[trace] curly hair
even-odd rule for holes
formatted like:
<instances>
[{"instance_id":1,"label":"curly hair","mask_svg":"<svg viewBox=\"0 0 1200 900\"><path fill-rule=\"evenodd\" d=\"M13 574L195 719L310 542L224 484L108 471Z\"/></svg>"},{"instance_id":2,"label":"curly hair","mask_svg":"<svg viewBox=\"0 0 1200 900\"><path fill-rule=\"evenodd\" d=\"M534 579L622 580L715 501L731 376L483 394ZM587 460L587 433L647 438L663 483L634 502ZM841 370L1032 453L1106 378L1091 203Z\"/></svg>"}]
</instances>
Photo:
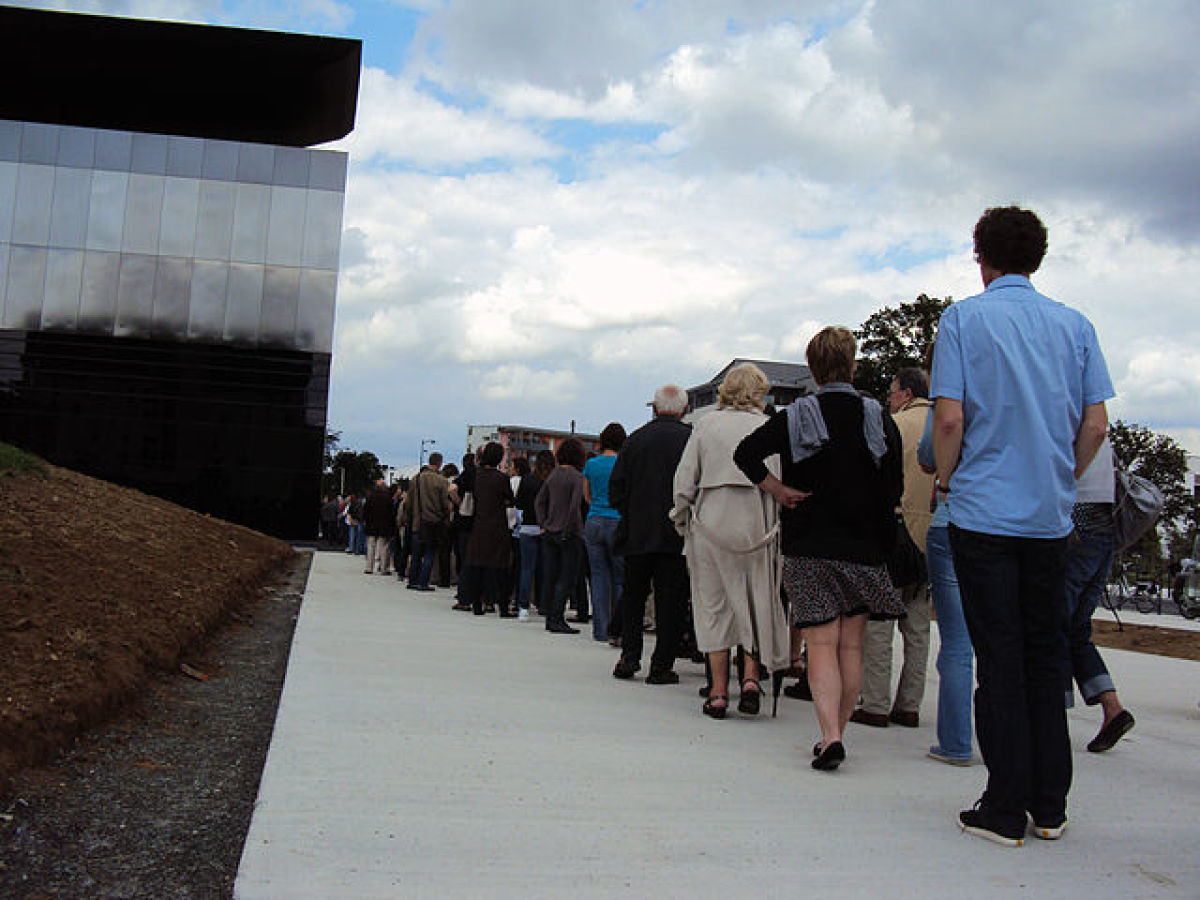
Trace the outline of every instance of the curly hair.
<instances>
[{"instance_id":1,"label":"curly hair","mask_svg":"<svg viewBox=\"0 0 1200 900\"><path fill-rule=\"evenodd\" d=\"M758 366L752 363L742 363L730 370L718 388L718 409L753 410L762 410L764 406L763 399L769 389L769 382L765 374Z\"/></svg>"},{"instance_id":2,"label":"curly hair","mask_svg":"<svg viewBox=\"0 0 1200 900\"><path fill-rule=\"evenodd\" d=\"M1046 228L1034 212L1014 206L988 208L975 225L973 236L975 253L978 260L1005 274L1031 274L1039 268L1048 248L1048 238Z\"/></svg>"}]
</instances>

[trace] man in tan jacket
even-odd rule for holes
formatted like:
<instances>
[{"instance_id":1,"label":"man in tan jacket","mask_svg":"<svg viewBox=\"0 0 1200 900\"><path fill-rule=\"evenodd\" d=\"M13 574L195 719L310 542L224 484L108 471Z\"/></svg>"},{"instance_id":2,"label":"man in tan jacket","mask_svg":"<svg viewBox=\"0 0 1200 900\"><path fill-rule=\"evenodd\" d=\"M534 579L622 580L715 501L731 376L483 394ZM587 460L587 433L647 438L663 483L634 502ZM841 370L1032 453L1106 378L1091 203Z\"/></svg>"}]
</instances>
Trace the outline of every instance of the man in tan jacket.
<instances>
[{"instance_id":1,"label":"man in tan jacket","mask_svg":"<svg viewBox=\"0 0 1200 900\"><path fill-rule=\"evenodd\" d=\"M904 645L903 663L893 705L891 698L893 620L868 622L865 642L862 705L851 715L851 722L883 728L891 722L908 727L918 727L919 711L925 687L930 631L930 603L927 584L923 581L901 588L907 616L898 622ZM889 407L902 439L904 487L901 510L906 529L923 556L925 551L926 535L932 516L930 510L933 476L922 471L917 460L917 449L932 402L928 398L928 378L922 369L911 367L899 370L891 383L888 397Z\"/></svg>"}]
</instances>

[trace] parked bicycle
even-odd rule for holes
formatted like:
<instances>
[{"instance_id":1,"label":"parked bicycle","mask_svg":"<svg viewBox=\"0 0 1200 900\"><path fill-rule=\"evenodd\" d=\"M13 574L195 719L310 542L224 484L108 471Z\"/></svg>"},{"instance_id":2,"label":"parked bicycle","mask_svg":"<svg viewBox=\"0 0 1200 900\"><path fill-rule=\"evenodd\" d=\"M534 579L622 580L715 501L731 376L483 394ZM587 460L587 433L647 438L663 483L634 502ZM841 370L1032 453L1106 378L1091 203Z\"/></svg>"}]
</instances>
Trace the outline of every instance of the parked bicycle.
<instances>
[{"instance_id":1,"label":"parked bicycle","mask_svg":"<svg viewBox=\"0 0 1200 900\"><path fill-rule=\"evenodd\" d=\"M1157 582L1152 579L1138 579L1131 571L1132 567L1130 563L1124 562L1120 565L1117 576L1107 584L1107 591L1110 607L1118 610L1124 608L1125 603L1131 602L1138 611L1144 613L1156 612L1161 613L1161 590Z\"/></svg>"},{"instance_id":2,"label":"parked bicycle","mask_svg":"<svg viewBox=\"0 0 1200 900\"><path fill-rule=\"evenodd\" d=\"M1193 619L1200 615L1200 538L1197 539L1193 548L1192 557L1183 559L1181 563L1181 570L1176 581L1173 599L1184 617Z\"/></svg>"}]
</instances>

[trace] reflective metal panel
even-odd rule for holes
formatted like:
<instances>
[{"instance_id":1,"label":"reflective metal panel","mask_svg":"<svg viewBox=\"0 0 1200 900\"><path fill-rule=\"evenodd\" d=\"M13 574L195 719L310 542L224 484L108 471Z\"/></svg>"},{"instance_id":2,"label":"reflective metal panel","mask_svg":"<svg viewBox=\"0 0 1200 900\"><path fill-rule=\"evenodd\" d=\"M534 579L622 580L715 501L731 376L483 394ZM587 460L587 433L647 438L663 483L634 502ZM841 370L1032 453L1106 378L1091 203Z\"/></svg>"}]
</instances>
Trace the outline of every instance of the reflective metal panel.
<instances>
[{"instance_id":1,"label":"reflective metal panel","mask_svg":"<svg viewBox=\"0 0 1200 900\"><path fill-rule=\"evenodd\" d=\"M303 149L291 147L275 147L275 161L272 181L275 185L279 185L304 188L308 186L309 172L311 152Z\"/></svg>"},{"instance_id":2,"label":"reflective metal panel","mask_svg":"<svg viewBox=\"0 0 1200 900\"><path fill-rule=\"evenodd\" d=\"M243 143L237 145L238 157L236 181L246 183L271 184L274 168L274 147L267 145Z\"/></svg>"},{"instance_id":3,"label":"reflective metal panel","mask_svg":"<svg viewBox=\"0 0 1200 900\"><path fill-rule=\"evenodd\" d=\"M120 265L120 253L86 251L84 255L83 273L78 324L78 329L111 334L115 324Z\"/></svg>"},{"instance_id":4,"label":"reflective metal panel","mask_svg":"<svg viewBox=\"0 0 1200 900\"><path fill-rule=\"evenodd\" d=\"M153 315L153 332L155 336L183 339L187 336L189 313L189 300L193 270L192 259L164 256L159 258L154 288Z\"/></svg>"},{"instance_id":5,"label":"reflective metal panel","mask_svg":"<svg viewBox=\"0 0 1200 900\"><path fill-rule=\"evenodd\" d=\"M47 252L44 248L12 246L10 250L7 283L2 327L35 330L40 327L41 309L44 292Z\"/></svg>"},{"instance_id":6,"label":"reflective metal panel","mask_svg":"<svg viewBox=\"0 0 1200 900\"><path fill-rule=\"evenodd\" d=\"M309 186L313 188L343 192L345 188L347 157L345 153L334 151L311 151Z\"/></svg>"},{"instance_id":7,"label":"reflective metal panel","mask_svg":"<svg viewBox=\"0 0 1200 900\"><path fill-rule=\"evenodd\" d=\"M51 214L49 244L54 247L84 249L88 226L88 218L91 195L91 172L87 170L58 167L55 171L54 193Z\"/></svg>"},{"instance_id":8,"label":"reflective metal panel","mask_svg":"<svg viewBox=\"0 0 1200 900\"><path fill-rule=\"evenodd\" d=\"M236 195L236 186L230 183L215 181L201 181L200 186L196 236L194 254L199 258L229 261L231 254L231 246Z\"/></svg>"},{"instance_id":9,"label":"reflective metal panel","mask_svg":"<svg viewBox=\"0 0 1200 900\"><path fill-rule=\"evenodd\" d=\"M54 165L57 158L57 149L59 130L57 126L25 121L23 125L20 158L20 162L48 165Z\"/></svg>"},{"instance_id":10,"label":"reflective metal panel","mask_svg":"<svg viewBox=\"0 0 1200 900\"><path fill-rule=\"evenodd\" d=\"M194 340L217 341L223 338L229 267L227 263L195 259L190 292L189 315L187 337Z\"/></svg>"},{"instance_id":11,"label":"reflective metal panel","mask_svg":"<svg viewBox=\"0 0 1200 900\"><path fill-rule=\"evenodd\" d=\"M16 198L12 230L12 242L41 246L45 246L49 239L50 216L53 193L54 169L49 166L22 164L18 168Z\"/></svg>"},{"instance_id":12,"label":"reflective metal panel","mask_svg":"<svg viewBox=\"0 0 1200 900\"><path fill-rule=\"evenodd\" d=\"M15 121L0 119L0 161L15 162L19 160L20 141L22 128L20 123Z\"/></svg>"},{"instance_id":13,"label":"reflective metal panel","mask_svg":"<svg viewBox=\"0 0 1200 900\"><path fill-rule=\"evenodd\" d=\"M208 139L204 141L202 168L202 178L224 181L232 181L236 176L238 155L236 144L224 141Z\"/></svg>"},{"instance_id":14,"label":"reflective metal panel","mask_svg":"<svg viewBox=\"0 0 1200 900\"><path fill-rule=\"evenodd\" d=\"M177 136L168 137L168 148L166 170L167 175L195 178L201 177L204 151L204 140L197 138Z\"/></svg>"},{"instance_id":15,"label":"reflective metal panel","mask_svg":"<svg viewBox=\"0 0 1200 900\"><path fill-rule=\"evenodd\" d=\"M296 268L266 266L259 333L260 341L277 345L292 346L295 332L301 269Z\"/></svg>"},{"instance_id":16,"label":"reflective metal panel","mask_svg":"<svg viewBox=\"0 0 1200 900\"><path fill-rule=\"evenodd\" d=\"M153 315L153 294L156 266L156 256L122 253L118 286L116 324L114 330L116 336L137 336L146 337L150 335Z\"/></svg>"},{"instance_id":17,"label":"reflective metal panel","mask_svg":"<svg viewBox=\"0 0 1200 900\"><path fill-rule=\"evenodd\" d=\"M50 249L47 255L47 262L44 301L42 307L41 327L46 328L74 329L79 311L84 254L82 250Z\"/></svg>"},{"instance_id":18,"label":"reflective metal panel","mask_svg":"<svg viewBox=\"0 0 1200 900\"><path fill-rule=\"evenodd\" d=\"M159 252L164 255L192 257L195 250L200 188L200 181L193 178L167 177L164 187Z\"/></svg>"},{"instance_id":19,"label":"reflective metal panel","mask_svg":"<svg viewBox=\"0 0 1200 900\"><path fill-rule=\"evenodd\" d=\"M154 175L163 175L166 171L168 140L165 135L142 133L134 133L133 138L130 172Z\"/></svg>"},{"instance_id":20,"label":"reflective metal panel","mask_svg":"<svg viewBox=\"0 0 1200 900\"><path fill-rule=\"evenodd\" d=\"M304 233L307 189L275 186L270 189L271 198L266 255L266 262L270 265L297 266L301 264Z\"/></svg>"},{"instance_id":21,"label":"reflective metal panel","mask_svg":"<svg viewBox=\"0 0 1200 900\"><path fill-rule=\"evenodd\" d=\"M8 242L11 238L13 218L16 196L16 185L19 166L14 162L0 161L0 242Z\"/></svg>"},{"instance_id":22,"label":"reflective metal panel","mask_svg":"<svg viewBox=\"0 0 1200 900\"><path fill-rule=\"evenodd\" d=\"M85 169L93 169L95 150L96 132L91 129L62 126L60 130L56 162L58 166Z\"/></svg>"},{"instance_id":23,"label":"reflective metal panel","mask_svg":"<svg viewBox=\"0 0 1200 900\"><path fill-rule=\"evenodd\" d=\"M301 271L295 342L296 349L324 352L331 352L332 343L337 274L333 272L307 269Z\"/></svg>"},{"instance_id":24,"label":"reflective metal panel","mask_svg":"<svg viewBox=\"0 0 1200 900\"><path fill-rule=\"evenodd\" d=\"M153 254L158 252L164 183L164 176L133 173L129 177L122 246L124 252Z\"/></svg>"},{"instance_id":25,"label":"reflective metal panel","mask_svg":"<svg viewBox=\"0 0 1200 900\"><path fill-rule=\"evenodd\" d=\"M224 338L231 341L257 344L264 278L264 271L261 265L234 264L230 265L224 331Z\"/></svg>"},{"instance_id":26,"label":"reflective metal panel","mask_svg":"<svg viewBox=\"0 0 1200 900\"><path fill-rule=\"evenodd\" d=\"M132 133L105 130L101 130L96 133L95 168L111 171L128 172L131 166L132 142Z\"/></svg>"},{"instance_id":27,"label":"reflective metal panel","mask_svg":"<svg viewBox=\"0 0 1200 900\"><path fill-rule=\"evenodd\" d=\"M90 250L117 251L121 249L129 175L125 172L97 171L92 173L91 194L88 216L86 247Z\"/></svg>"},{"instance_id":28,"label":"reflective metal panel","mask_svg":"<svg viewBox=\"0 0 1200 900\"><path fill-rule=\"evenodd\" d=\"M8 244L0 242L0 322L3 322L4 300L7 284L10 248Z\"/></svg>"},{"instance_id":29,"label":"reflective metal panel","mask_svg":"<svg viewBox=\"0 0 1200 900\"><path fill-rule=\"evenodd\" d=\"M343 195L335 192L314 190L309 192L306 214L304 249L301 263L307 267L336 270L338 266L342 225Z\"/></svg>"},{"instance_id":30,"label":"reflective metal panel","mask_svg":"<svg viewBox=\"0 0 1200 900\"><path fill-rule=\"evenodd\" d=\"M237 188L233 224L233 239L231 253L232 260L236 262L252 262L262 264L265 259L266 243L270 198L270 190L266 185L250 184L238 184Z\"/></svg>"}]
</instances>

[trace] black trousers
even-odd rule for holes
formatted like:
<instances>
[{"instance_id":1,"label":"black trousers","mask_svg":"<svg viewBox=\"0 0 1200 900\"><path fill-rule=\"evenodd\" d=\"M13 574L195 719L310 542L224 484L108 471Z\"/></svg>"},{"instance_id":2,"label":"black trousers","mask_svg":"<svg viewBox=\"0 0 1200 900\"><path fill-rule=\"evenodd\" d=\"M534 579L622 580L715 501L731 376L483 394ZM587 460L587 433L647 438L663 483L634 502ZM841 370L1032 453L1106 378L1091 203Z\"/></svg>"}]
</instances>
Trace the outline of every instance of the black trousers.
<instances>
[{"instance_id":1,"label":"black trousers","mask_svg":"<svg viewBox=\"0 0 1200 900\"><path fill-rule=\"evenodd\" d=\"M582 541L575 537L559 532L543 532L542 537L542 570L541 575L546 591L541 602L546 627L565 624L565 611L568 599L575 588L582 556Z\"/></svg>"},{"instance_id":2,"label":"black trousers","mask_svg":"<svg viewBox=\"0 0 1200 900\"><path fill-rule=\"evenodd\" d=\"M977 659L976 728L979 744L989 775L982 808L999 828L1023 828L1028 811L1038 823L1052 823L1064 816L1072 774L1072 761L1064 697L1071 678L1065 582L1067 539L1041 539L998 536L951 527L949 533L965 618Z\"/></svg>"},{"instance_id":3,"label":"black trousers","mask_svg":"<svg viewBox=\"0 0 1200 900\"><path fill-rule=\"evenodd\" d=\"M640 662L643 648L643 623L647 598L653 586L655 601L656 644L650 660L651 671L672 669L683 634L688 592L688 575L685 558L681 554L667 553L650 553L625 556L625 580L621 606L622 625L622 657L631 665Z\"/></svg>"}]
</instances>

